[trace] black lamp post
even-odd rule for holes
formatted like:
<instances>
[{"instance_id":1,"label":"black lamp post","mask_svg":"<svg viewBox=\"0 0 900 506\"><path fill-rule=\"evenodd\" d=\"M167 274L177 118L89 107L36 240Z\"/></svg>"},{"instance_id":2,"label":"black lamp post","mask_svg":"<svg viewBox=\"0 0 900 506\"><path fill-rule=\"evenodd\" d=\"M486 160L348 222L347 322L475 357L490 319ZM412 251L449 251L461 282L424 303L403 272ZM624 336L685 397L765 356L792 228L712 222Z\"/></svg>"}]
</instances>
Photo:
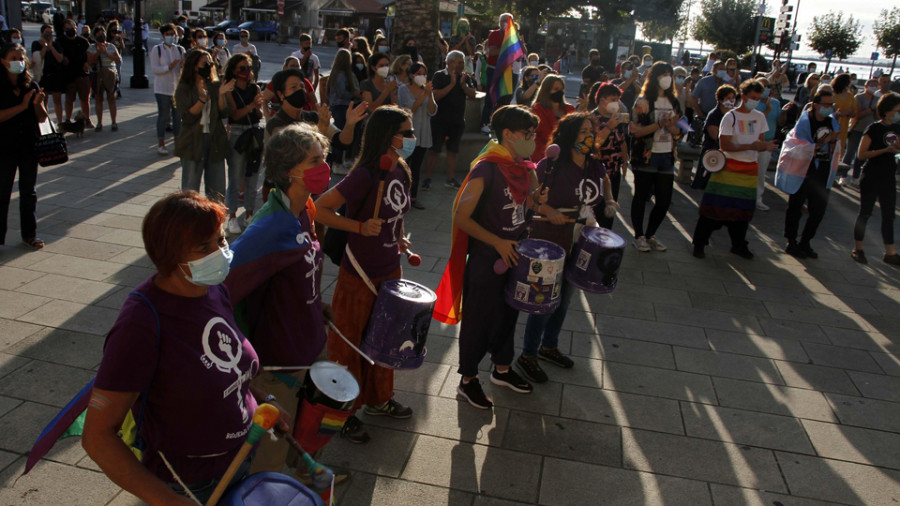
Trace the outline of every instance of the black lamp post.
<instances>
[{"instance_id":1,"label":"black lamp post","mask_svg":"<svg viewBox=\"0 0 900 506\"><path fill-rule=\"evenodd\" d=\"M130 82L131 88L141 89L145 89L149 87L149 81L145 73L145 57L143 39L143 25L141 4L141 0L135 0L134 15L135 24L133 42L134 44L132 53L133 59L133 74Z\"/></svg>"}]
</instances>

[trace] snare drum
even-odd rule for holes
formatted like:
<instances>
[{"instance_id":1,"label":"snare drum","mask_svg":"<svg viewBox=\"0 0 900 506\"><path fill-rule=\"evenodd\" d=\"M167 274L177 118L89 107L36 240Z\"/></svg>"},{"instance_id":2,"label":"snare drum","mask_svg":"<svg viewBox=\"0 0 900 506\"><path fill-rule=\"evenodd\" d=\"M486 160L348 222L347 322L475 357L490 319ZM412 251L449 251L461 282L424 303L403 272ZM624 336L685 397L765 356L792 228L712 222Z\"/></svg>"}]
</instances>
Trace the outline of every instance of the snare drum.
<instances>
[{"instance_id":1,"label":"snare drum","mask_svg":"<svg viewBox=\"0 0 900 506\"><path fill-rule=\"evenodd\" d=\"M427 287L408 280L398 279L391 279L382 282L360 347L362 351L368 355L380 366L398 370L416 369L422 364L427 351L425 346L436 299L435 293Z\"/></svg>"},{"instance_id":2,"label":"snare drum","mask_svg":"<svg viewBox=\"0 0 900 506\"><path fill-rule=\"evenodd\" d=\"M584 227L566 270L566 278L569 283L583 290L594 293L611 293L617 285L618 279L618 274L625 248L625 242L623 238L610 230L599 227Z\"/></svg>"},{"instance_id":3,"label":"snare drum","mask_svg":"<svg viewBox=\"0 0 900 506\"><path fill-rule=\"evenodd\" d=\"M545 314L553 312L560 304L561 285L565 262L565 249L549 241L538 239L526 239L518 242L519 259L516 266L510 269L504 299L511 307L524 312L534 314Z\"/></svg>"},{"instance_id":4,"label":"snare drum","mask_svg":"<svg viewBox=\"0 0 900 506\"><path fill-rule=\"evenodd\" d=\"M309 370L304 380L303 393L293 433L294 437L307 452L312 453L323 447L342 427L349 415L360 392L359 384L350 372L341 365L328 361L316 361Z\"/></svg>"}]
</instances>

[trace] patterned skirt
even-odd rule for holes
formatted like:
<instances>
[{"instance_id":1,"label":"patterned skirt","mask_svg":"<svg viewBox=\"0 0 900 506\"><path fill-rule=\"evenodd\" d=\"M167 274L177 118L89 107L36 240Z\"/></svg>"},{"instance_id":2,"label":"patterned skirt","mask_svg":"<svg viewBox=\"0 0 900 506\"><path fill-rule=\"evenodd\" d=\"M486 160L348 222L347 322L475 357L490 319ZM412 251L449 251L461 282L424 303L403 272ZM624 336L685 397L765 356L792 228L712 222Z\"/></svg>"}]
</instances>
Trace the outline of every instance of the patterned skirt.
<instances>
[{"instance_id":1,"label":"patterned skirt","mask_svg":"<svg viewBox=\"0 0 900 506\"><path fill-rule=\"evenodd\" d=\"M725 166L721 171L711 174L700 205L700 215L713 219L723 221L751 221L756 207L758 166L757 162L746 162L728 159Z\"/></svg>"}]
</instances>

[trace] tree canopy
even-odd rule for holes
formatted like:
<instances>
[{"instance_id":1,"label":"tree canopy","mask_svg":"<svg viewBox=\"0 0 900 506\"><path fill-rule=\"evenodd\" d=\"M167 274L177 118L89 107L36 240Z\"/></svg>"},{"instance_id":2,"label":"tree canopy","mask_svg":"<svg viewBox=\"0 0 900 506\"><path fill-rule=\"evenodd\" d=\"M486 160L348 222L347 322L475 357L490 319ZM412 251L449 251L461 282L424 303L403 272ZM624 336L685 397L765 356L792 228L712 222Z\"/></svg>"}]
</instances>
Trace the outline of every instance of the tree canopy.
<instances>
[{"instance_id":1,"label":"tree canopy","mask_svg":"<svg viewBox=\"0 0 900 506\"><path fill-rule=\"evenodd\" d=\"M823 55L829 50L833 50L835 56L839 59L845 59L854 54L863 42L862 29L859 21L854 19L852 15L845 19L842 12L836 12L831 11L826 14L814 17L808 34L808 45L815 51Z\"/></svg>"},{"instance_id":2,"label":"tree canopy","mask_svg":"<svg viewBox=\"0 0 900 506\"><path fill-rule=\"evenodd\" d=\"M879 17L874 23L873 28L876 38L877 46L884 51L886 57L894 57L900 55L900 7L894 7L889 11L885 9L881 10Z\"/></svg>"},{"instance_id":3,"label":"tree canopy","mask_svg":"<svg viewBox=\"0 0 900 506\"><path fill-rule=\"evenodd\" d=\"M754 45L755 27L754 22L756 10L756 0L702 0L701 7L701 16L696 19L691 32L695 38L711 44L718 48L730 49L738 53L743 53L747 51Z\"/></svg>"}]
</instances>

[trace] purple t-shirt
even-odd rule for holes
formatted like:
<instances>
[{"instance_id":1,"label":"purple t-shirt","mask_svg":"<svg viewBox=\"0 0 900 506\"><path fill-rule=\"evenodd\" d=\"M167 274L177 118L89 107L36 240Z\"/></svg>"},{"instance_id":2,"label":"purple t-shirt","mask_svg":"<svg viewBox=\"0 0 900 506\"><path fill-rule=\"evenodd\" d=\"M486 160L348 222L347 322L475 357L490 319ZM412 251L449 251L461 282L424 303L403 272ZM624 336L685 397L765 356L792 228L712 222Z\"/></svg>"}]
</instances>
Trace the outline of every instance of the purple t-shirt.
<instances>
[{"instance_id":1,"label":"purple t-shirt","mask_svg":"<svg viewBox=\"0 0 900 506\"><path fill-rule=\"evenodd\" d=\"M593 208L604 203L602 191L603 179L606 173L603 165L600 161L593 158L587 158L587 166L583 169L570 160L565 161L559 158L554 164L553 175L549 175L550 164L546 157L537 164L537 175L540 182L550 186L547 205L556 209L574 208L579 209L582 204Z\"/></svg>"},{"instance_id":2,"label":"purple t-shirt","mask_svg":"<svg viewBox=\"0 0 900 506\"><path fill-rule=\"evenodd\" d=\"M484 191L488 192L481 200L482 204L477 216L473 213L474 220L488 231L502 239L517 240L521 237L526 227L525 214L525 203L517 204L513 198L504 175L494 163L482 161L473 168L469 177L470 181L479 178L484 179ZM486 248L494 252L492 247L473 238L470 242L470 252L473 247L475 251Z\"/></svg>"},{"instance_id":3,"label":"purple t-shirt","mask_svg":"<svg viewBox=\"0 0 900 506\"><path fill-rule=\"evenodd\" d=\"M253 347L240 332L234 321L228 290L222 285L212 286L205 296L193 298L171 294L155 286L152 277L135 288L151 300L160 318L161 336L152 309L143 299L135 295L127 297L115 323L107 336L103 357L95 381L95 388L120 392L149 392L148 406L143 418L142 433L146 447L143 464L164 482L175 482L156 451L161 449L184 482L191 483L221 477L246 438L257 404L249 389L250 380L259 370L259 361ZM141 405L140 398L131 409L136 418Z\"/></svg>"},{"instance_id":4,"label":"purple t-shirt","mask_svg":"<svg viewBox=\"0 0 900 506\"><path fill-rule=\"evenodd\" d=\"M410 181L404 168L398 163L396 167L385 177L382 199L378 217L384 220L379 236L368 237L355 233L349 233L348 245L368 278L378 278L386 276L395 271L400 265L399 239L403 229L403 217L410 209L409 187ZM364 222L373 218L379 183L379 170L360 166L355 168L335 186L347 203L347 217ZM345 270L358 276L346 255L341 265Z\"/></svg>"}]
</instances>

